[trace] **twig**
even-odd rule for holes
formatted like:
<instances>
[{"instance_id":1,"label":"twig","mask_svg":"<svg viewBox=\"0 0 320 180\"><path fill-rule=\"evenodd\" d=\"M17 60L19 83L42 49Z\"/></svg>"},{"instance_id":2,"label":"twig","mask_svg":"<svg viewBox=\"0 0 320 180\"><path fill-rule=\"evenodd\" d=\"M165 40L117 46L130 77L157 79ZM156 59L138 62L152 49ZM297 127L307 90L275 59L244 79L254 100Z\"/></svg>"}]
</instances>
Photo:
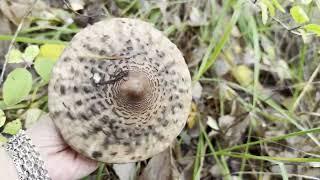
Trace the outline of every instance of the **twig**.
<instances>
[{"instance_id":1,"label":"twig","mask_svg":"<svg viewBox=\"0 0 320 180\"><path fill-rule=\"evenodd\" d=\"M2 71L0 77L0 87L2 84L4 75L8 61L8 54L11 50L13 46L13 44L15 41L15 40L21 29L25 19L31 12L33 8L37 1L38 0L34 0L34 1L30 7L27 12L23 17L21 20L21 22L19 24L12 40L10 43L7 54L5 56L5 62L4 62Z\"/></svg>"},{"instance_id":2,"label":"twig","mask_svg":"<svg viewBox=\"0 0 320 180\"><path fill-rule=\"evenodd\" d=\"M288 31L292 33L298 35L302 35L298 32L294 31L296 29L301 28L299 27L290 28L280 20L278 18L274 17L271 18L282 26Z\"/></svg>"},{"instance_id":3,"label":"twig","mask_svg":"<svg viewBox=\"0 0 320 180\"><path fill-rule=\"evenodd\" d=\"M289 27L279 19L275 17L271 17L273 21L277 22L278 23L282 26L288 31L292 33L297 35L301 35L301 33L300 33L296 31L294 31L302 27L301 25L294 27L291 28ZM254 2L251 1L255 7L257 7L256 2L257 4L257 0L252 1ZM319 1L320 1L320 0L316 0Z\"/></svg>"}]
</instances>

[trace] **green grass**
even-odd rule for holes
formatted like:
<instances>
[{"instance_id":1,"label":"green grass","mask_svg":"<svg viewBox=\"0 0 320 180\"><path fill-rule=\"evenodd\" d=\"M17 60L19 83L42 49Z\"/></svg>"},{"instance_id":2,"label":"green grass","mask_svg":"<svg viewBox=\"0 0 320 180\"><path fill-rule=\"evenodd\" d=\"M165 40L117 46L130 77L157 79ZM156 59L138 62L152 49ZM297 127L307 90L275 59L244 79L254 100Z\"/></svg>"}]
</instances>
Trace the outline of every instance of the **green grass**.
<instances>
[{"instance_id":1,"label":"green grass","mask_svg":"<svg viewBox=\"0 0 320 180\"><path fill-rule=\"evenodd\" d=\"M21 37L17 36L16 39L14 36L8 35L0 35L0 41L9 41L14 40L14 42L19 42L35 44L68 44L68 42L63 41L59 40L43 39L37 39L26 37Z\"/></svg>"}]
</instances>

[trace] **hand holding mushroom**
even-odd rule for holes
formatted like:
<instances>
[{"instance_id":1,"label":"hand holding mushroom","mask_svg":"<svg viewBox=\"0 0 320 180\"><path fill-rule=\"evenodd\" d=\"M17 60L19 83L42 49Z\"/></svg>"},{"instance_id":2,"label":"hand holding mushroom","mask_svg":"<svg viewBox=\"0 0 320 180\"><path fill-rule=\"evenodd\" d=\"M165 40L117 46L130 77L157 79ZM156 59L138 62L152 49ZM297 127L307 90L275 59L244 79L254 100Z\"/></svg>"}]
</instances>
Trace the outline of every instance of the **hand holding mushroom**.
<instances>
[{"instance_id":1,"label":"hand holding mushroom","mask_svg":"<svg viewBox=\"0 0 320 180\"><path fill-rule=\"evenodd\" d=\"M174 44L159 31L148 23L138 20L122 18L115 18L102 21L86 28L74 36L68 48L66 48L54 68L49 87L49 105L50 115L66 142L75 150L89 158L108 163L124 163L144 160L166 149L178 135L185 125L191 104L191 79L187 66L181 53Z\"/></svg>"},{"instance_id":2,"label":"hand holding mushroom","mask_svg":"<svg viewBox=\"0 0 320 180\"><path fill-rule=\"evenodd\" d=\"M95 24L84 29L74 36L69 46L65 49L53 70L49 86L49 115L44 117L32 128L26 132L38 147L48 169L50 176L54 179L75 179L90 173L95 169L97 164L93 160L109 163L123 163L140 161L151 157L168 148L184 127L188 116L191 103L191 79L187 66L181 53L174 44L159 31L148 23L138 20L122 18L112 18Z\"/></svg>"},{"instance_id":3,"label":"hand holding mushroom","mask_svg":"<svg viewBox=\"0 0 320 180\"><path fill-rule=\"evenodd\" d=\"M33 144L37 147L40 154L45 164L45 167L48 171L48 176L54 180L72 180L79 179L89 174L94 171L97 167L98 163L83 156L78 153L70 148L63 140L61 136L55 127L52 121L48 115L44 115L32 128L28 129L26 133L32 140Z\"/></svg>"}]
</instances>

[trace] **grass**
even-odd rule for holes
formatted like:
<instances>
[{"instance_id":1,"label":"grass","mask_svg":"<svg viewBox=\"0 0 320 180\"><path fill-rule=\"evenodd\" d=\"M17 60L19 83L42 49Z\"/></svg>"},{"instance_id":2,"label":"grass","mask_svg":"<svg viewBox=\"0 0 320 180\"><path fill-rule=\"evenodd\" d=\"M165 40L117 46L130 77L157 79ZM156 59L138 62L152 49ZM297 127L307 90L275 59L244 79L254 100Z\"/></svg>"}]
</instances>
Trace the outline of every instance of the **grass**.
<instances>
[{"instance_id":1,"label":"grass","mask_svg":"<svg viewBox=\"0 0 320 180\"><path fill-rule=\"evenodd\" d=\"M234 175L241 179L263 179L264 175L268 175L272 178L280 178L284 179L295 178L320 179L306 174L313 168L310 163L320 163L319 121L318 123L319 111L318 94L319 72L320 68L317 51L319 46L319 38L308 35L314 40L305 44L299 30L289 31L291 24L286 24L286 18L291 17L288 13L280 15L282 10L279 5L285 5L284 0L275 5L279 9L274 17L270 17L267 25L262 23L260 12L252 9L259 8L259 0L254 5L251 1L243 0L228 0L219 2L214 0L187 1L150 2L119 0L114 2L114 10L106 13L115 16L139 18L152 23L166 35L181 49L188 64L194 84L199 81L203 89L201 99L193 101L197 107L194 127L184 129L184 134L190 138L190 142L186 141L181 137L178 145L180 149L175 149L180 156L175 157L180 170L185 168L184 160L192 160L191 178L196 180L208 178L233 179ZM66 44L81 28L74 23L70 24L62 24L56 23L41 26L34 23L31 27L23 28L15 35L0 35L0 41L10 41L15 42L15 46L21 49L30 44ZM47 96L42 94L47 87L34 82L33 92L28 100L14 106L7 107L0 100L0 108L6 111L7 119L13 119L23 116L20 112L32 107L46 110ZM105 164L100 164L99 169L93 174L83 179L104 179L112 168ZM320 11L320 1L316 0L308 6L308 12ZM225 73L219 76L217 63L223 63L230 68ZM218 131L211 129L206 122L209 116L217 123ZM231 72L239 66L245 66L248 70L235 73ZM219 170L219 175L210 174L210 170L215 164ZM205 19L205 24L195 25L189 22L195 19L199 21ZM287 165L292 165L297 169L304 166L304 170L293 172ZM226 122L221 122L225 116L233 117L234 121ZM148 162L139 163L139 171L143 171ZM291 77L282 79L281 74L287 70ZM288 69L281 67L277 63L281 60L285 62ZM73 18L78 15L67 9L67 12ZM236 74L245 77L243 83ZM273 166L277 166L279 171L272 171ZM279 2L273 0L269 2Z\"/></svg>"},{"instance_id":2,"label":"grass","mask_svg":"<svg viewBox=\"0 0 320 180\"><path fill-rule=\"evenodd\" d=\"M61 44L65 45L69 43L64 41L58 40L42 39L37 39L26 37L18 37L20 36L15 37L10 35L0 35L0 41L9 41L14 40L14 42L33 43L31 44Z\"/></svg>"},{"instance_id":3,"label":"grass","mask_svg":"<svg viewBox=\"0 0 320 180\"><path fill-rule=\"evenodd\" d=\"M213 52L211 53L207 53L202 60L200 65L199 70L196 74L194 78L194 81L198 81L203 75L213 64L217 58L228 39L229 39L230 35L232 29L236 23L239 17L241 12L241 8L243 3L243 1L238 1L233 14L230 21L226 26L223 34L221 39L215 44L217 45L214 44L215 42L214 38L212 38L207 52L211 52L213 49ZM224 28L222 21L223 16L222 16L219 22L220 27L219 25L217 28L217 29L221 27L220 26ZM226 8L225 11L227 10Z\"/></svg>"}]
</instances>

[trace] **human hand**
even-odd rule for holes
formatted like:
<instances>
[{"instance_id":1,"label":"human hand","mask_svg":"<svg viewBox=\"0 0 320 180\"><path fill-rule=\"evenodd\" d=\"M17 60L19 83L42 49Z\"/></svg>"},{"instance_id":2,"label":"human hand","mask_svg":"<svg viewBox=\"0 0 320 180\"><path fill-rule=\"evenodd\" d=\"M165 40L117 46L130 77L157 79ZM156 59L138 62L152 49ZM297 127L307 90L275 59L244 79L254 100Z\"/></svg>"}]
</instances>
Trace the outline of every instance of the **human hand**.
<instances>
[{"instance_id":1,"label":"human hand","mask_svg":"<svg viewBox=\"0 0 320 180\"><path fill-rule=\"evenodd\" d=\"M72 180L79 179L89 174L94 171L97 167L97 162L89 159L81 155L72 149L64 142L62 138L51 119L48 115L43 115L37 123L26 131L27 135L31 138L32 143L36 146L39 152L41 157L45 164L45 167L48 171L49 176L54 180Z\"/></svg>"}]
</instances>

